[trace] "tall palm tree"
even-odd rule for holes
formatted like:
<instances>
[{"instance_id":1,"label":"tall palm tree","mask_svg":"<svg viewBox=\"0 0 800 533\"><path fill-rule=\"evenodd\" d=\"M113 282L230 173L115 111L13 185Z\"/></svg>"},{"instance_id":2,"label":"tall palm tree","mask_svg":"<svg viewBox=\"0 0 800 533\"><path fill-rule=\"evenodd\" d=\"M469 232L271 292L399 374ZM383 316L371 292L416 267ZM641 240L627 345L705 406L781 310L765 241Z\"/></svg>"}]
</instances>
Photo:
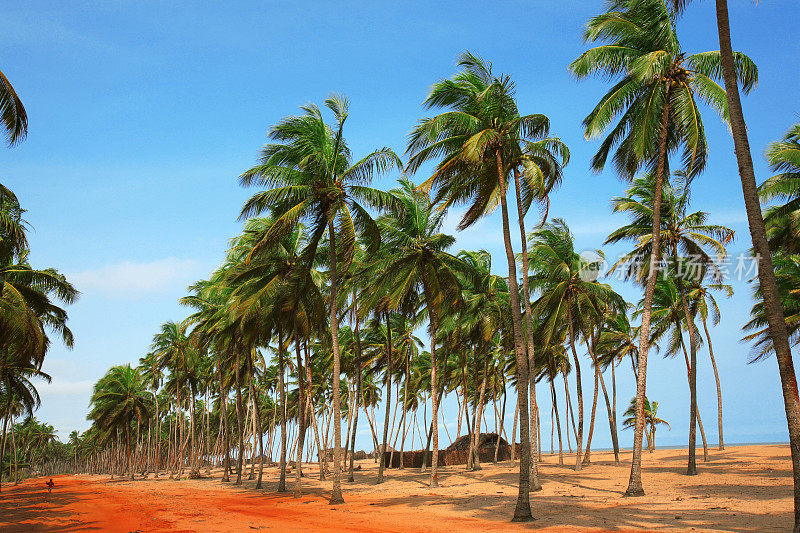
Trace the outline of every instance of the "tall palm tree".
<instances>
[{"instance_id":1,"label":"tall palm tree","mask_svg":"<svg viewBox=\"0 0 800 533\"><path fill-rule=\"evenodd\" d=\"M469 207L458 227L464 229L493 210L500 203L503 235L509 274L508 278L515 354L517 359L517 395L519 400L522 453L520 464L519 491L513 521L531 520L530 497L530 430L528 408L528 388L529 376L515 257L511 241L507 200L508 181L514 152L522 141L541 139L546 124L541 115L520 115L514 96L515 88L510 76L493 74L491 64L468 52L464 52L457 63L463 70L452 78L435 83L425 103L428 108L445 108L438 116L421 120L411 133L407 151L410 155L408 170L413 173L426 161L439 159L435 172L421 187L436 190L433 203L442 203L443 207L468 203Z\"/></svg>"},{"instance_id":2,"label":"tall palm tree","mask_svg":"<svg viewBox=\"0 0 800 533\"><path fill-rule=\"evenodd\" d=\"M597 371L600 371L591 345L589 332L610 312L624 310L626 306L625 302L609 285L597 283L584 273L595 266L579 255L574 248L574 239L563 219L556 219L551 223L547 223L531 233L529 253L532 267L531 283L534 290L539 296L532 309L533 315L543 318L542 330L544 345L549 345L557 336L558 331L565 323L568 329L568 342L571 349L576 373L578 408L578 420L576 470L581 470L584 414L582 389L581 368L575 345L578 334L582 334ZM611 409L608 404L609 424L613 424Z\"/></svg>"},{"instance_id":3,"label":"tall palm tree","mask_svg":"<svg viewBox=\"0 0 800 533\"><path fill-rule=\"evenodd\" d=\"M304 114L286 119L270 129L269 136L274 142L261 149L261 163L242 174L240 181L243 186L259 185L272 188L253 195L243 206L241 217L246 218L271 208L274 214L274 222L254 249L270 244L299 222L306 221L309 229L309 242L306 255L309 261L315 258L319 241L328 233L330 293L329 297L330 323L333 357L334 463L333 487L330 504L342 503L340 472L341 468L340 355L338 333L339 311L337 306L340 264L344 270L353 256L356 231L360 232L370 241L370 248L374 251L380 238L377 226L363 205L381 208L391 204L391 195L366 186L374 174L403 167L399 159L389 148L379 149L354 162L343 135L344 126L349 113L347 99L333 95L324 102L335 118L334 126L327 125L317 105L309 104L302 107Z\"/></svg>"},{"instance_id":4,"label":"tall palm tree","mask_svg":"<svg viewBox=\"0 0 800 533\"><path fill-rule=\"evenodd\" d=\"M662 188L660 230L656 240L653 236L653 225L655 200L652 174L637 178L624 197L613 198L612 203L614 212L627 213L632 222L616 230L607 238L606 243L630 242L634 244L634 250L619 259L613 268L624 267L626 276L645 284L651 267L646 259L655 253L659 258L671 262L671 269L665 273L673 278L678 293L688 333L690 349L689 368L690 406L689 457L686 474L696 475L695 442L695 431L697 414L696 375L697 350L700 342L695 329L686 289L686 283L698 283L708 276L715 283L721 283L722 272L717 265L726 256L725 246L733 240L734 231L724 226L708 224L708 213L701 211L690 212L690 183L684 174L679 173L674 183L666 182ZM657 240L661 249L654 252L653 247Z\"/></svg>"},{"instance_id":5,"label":"tall palm tree","mask_svg":"<svg viewBox=\"0 0 800 533\"><path fill-rule=\"evenodd\" d=\"M563 169L569 161L569 149L559 138L549 138L549 121L542 115L541 121L548 126L539 129L542 138L535 140L526 140L520 147L515 166L512 162L521 244L523 292L522 292L525 315L525 339L529 365L535 361L533 334L534 327L530 303L529 270L527 247L527 237L524 221L524 217L531 203L535 201L544 204L544 215L540 224L546 221L549 208L549 195L560 183L563 176ZM535 386L534 372L529 371L530 397L531 446L538 451L538 410ZM531 486L533 490L541 490L538 469L538 452L531 455ZM518 145L512 145L515 150Z\"/></svg>"},{"instance_id":6,"label":"tall palm tree","mask_svg":"<svg viewBox=\"0 0 800 533\"><path fill-rule=\"evenodd\" d=\"M721 74L721 59L719 51L687 55L681 48L675 30L674 17L664 0L614 0L606 13L590 19L584 35L587 41L604 41L609 43L587 50L569 66L579 78L598 72L621 79L601 100L584 121L586 135L591 138L601 135L618 115L620 120L603 142L592 163L594 170L602 169L611 151L615 149L614 163L621 176L630 179L642 166L655 170L653 218L654 244L646 286L641 328L637 384L637 422L634 434L633 458L627 496L644 495L641 479L641 451L644 427L644 399L650 330L650 311L657 275L662 187L668 172L668 155L682 147L682 164L688 176L694 176L705 167L707 149L701 116L695 99L699 99L715 108L727 119L727 103L725 92L713 79ZM737 57L737 74L748 91L758 80L754 63L741 53Z\"/></svg>"},{"instance_id":7,"label":"tall palm tree","mask_svg":"<svg viewBox=\"0 0 800 533\"><path fill-rule=\"evenodd\" d=\"M791 448L794 485L794 532L800 533L800 400L785 318L782 314L781 295L771 254L764 220L759 202L757 185L745 120L739 94L739 83L746 95L749 91L747 80L742 78L739 68L741 54L733 52L727 0L715 0L716 14L721 60L720 70L723 77L730 117L730 123L752 243L758 265L758 275L764 302L764 311L777 360L783 395ZM670 0L677 10L681 11L690 0Z\"/></svg>"},{"instance_id":8,"label":"tall palm tree","mask_svg":"<svg viewBox=\"0 0 800 533\"><path fill-rule=\"evenodd\" d=\"M447 249L456 241L452 236L441 233L445 212L434 207L427 194L417 191L413 182L402 180L399 188L390 192L398 199L397 207L378 219L378 224L383 236L383 251L369 268L375 267L380 273L374 283L383 290L376 290L373 294L384 292L390 300L402 301L412 299L418 294L423 293L430 325L431 353L430 380L432 435L432 457L430 487L438 487L438 413L439 379L438 374L439 358L436 351L436 340L441 317L445 308L452 308L460 297L460 283L455 273L466 268L458 258L448 253Z\"/></svg>"},{"instance_id":9,"label":"tall palm tree","mask_svg":"<svg viewBox=\"0 0 800 533\"><path fill-rule=\"evenodd\" d=\"M715 326L719 324L721 315L714 293L718 292L729 298L733 295L733 290L730 285L722 283L710 283L699 280L692 283L687 296L692 303L701 319L715 378L717 397L718 439L718 450L724 450L723 426L723 408L721 383L714 353L711 337L708 326L709 316Z\"/></svg>"}]
</instances>

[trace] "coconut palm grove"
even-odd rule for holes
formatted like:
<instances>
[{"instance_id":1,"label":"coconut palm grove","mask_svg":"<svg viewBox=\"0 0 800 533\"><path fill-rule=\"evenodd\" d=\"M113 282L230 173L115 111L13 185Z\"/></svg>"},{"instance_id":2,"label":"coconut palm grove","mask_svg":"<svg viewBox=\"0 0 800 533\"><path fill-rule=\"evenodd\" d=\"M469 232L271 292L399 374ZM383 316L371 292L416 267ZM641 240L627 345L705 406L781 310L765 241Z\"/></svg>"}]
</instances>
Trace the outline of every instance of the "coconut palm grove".
<instances>
[{"instance_id":1,"label":"coconut palm grove","mask_svg":"<svg viewBox=\"0 0 800 533\"><path fill-rule=\"evenodd\" d=\"M69 409L84 425L66 430L64 422L43 416L57 383L70 369L47 362L80 352L86 330L111 328L102 315L82 316L85 275L43 261L40 234L59 234L37 210L38 198L54 194L14 171L0 186L0 526L8 531L245 531L273 527L285 530L446 531L456 529L800 531L800 399L793 361L800 336L800 123L782 127L772 116L770 143L750 142L757 113L747 112L760 99L759 68L728 19L769 8L723 0L613 0L584 2L581 33L563 34L551 47L576 51L557 67L566 74L563 89L582 95L571 107L583 118L578 124L548 116L547 105L536 105L536 75L472 38L447 53L451 68L427 79L427 92L397 89L416 99L417 115L363 106L332 84L324 97L292 96L303 80L259 87L258 93L282 112L263 125L248 162L213 180L244 194L236 209L197 205L192 219L212 212L240 228L226 240L207 238L190 242L216 252L216 265L182 285L176 315L131 314L131 321L154 324L136 359L119 355L125 332L103 351L83 397ZM44 77L19 78L5 64L0 72L0 112L9 165L49 126L37 109ZM134 96L138 86L161 83L161 67L139 67L142 78L106 90L132 98L136 113L147 113L147 96ZM134 192L127 202L166 232L181 215L139 204ZM365 123L396 122L405 131L404 144L359 131ZM769 443L756 436L770 417L755 405L770 397L780 432ZM316 18L287 46L313 55ZM42 38L80 40L79 47L98 43L44 25ZM724 189L732 202L723 214L707 208L707 198ZM68 111L77 128L95 114L113 116L107 108ZM797 120L791 101L770 102L787 125ZM306 74L324 82L330 67L310 61ZM566 193L577 179L589 194L579 200ZM169 116L144 118L154 129L169 128ZM749 381L757 371L771 375L770 388ZM490 7L474 27L495 28ZM171 137L203 136L201 120L196 131L169 131ZM214 108L234 106L220 86ZM79 237L90 243L94 230L86 217ZM792 70L797 57L783 50L783 70ZM769 41L770 27L756 25L748 30ZM47 173L59 174L58 165L70 165L56 155ZM613 228L596 225L597 216L613 216ZM104 177L109 195L115 186L114 170ZM210 42L229 46L222 34L208 34ZM783 5L787 18L798 16L796 6ZM761 85L792 83L773 76ZM125 187L137 188L137 177L126 178Z\"/></svg>"}]
</instances>

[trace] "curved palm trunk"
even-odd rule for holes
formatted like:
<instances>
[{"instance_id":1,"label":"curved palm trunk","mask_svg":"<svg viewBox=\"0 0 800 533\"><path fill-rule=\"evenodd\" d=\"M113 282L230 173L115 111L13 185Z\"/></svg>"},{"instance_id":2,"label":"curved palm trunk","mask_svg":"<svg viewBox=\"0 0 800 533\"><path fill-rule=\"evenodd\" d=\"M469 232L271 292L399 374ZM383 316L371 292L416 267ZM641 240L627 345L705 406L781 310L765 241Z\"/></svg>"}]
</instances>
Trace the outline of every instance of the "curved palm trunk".
<instances>
[{"instance_id":1,"label":"curved palm trunk","mask_svg":"<svg viewBox=\"0 0 800 533\"><path fill-rule=\"evenodd\" d=\"M653 208L652 250L650 260L650 268L646 284L641 319L639 350L637 368L634 438L631 471L628 487L625 496L644 496L641 471L642 447L645 425L644 400L646 392L646 379L647 359L650 346L649 341L650 333L652 304L659 270L658 265L660 257L660 241L661 211L663 184L666 162L669 114L669 84L665 83L665 101L660 124L660 139L657 164Z\"/></svg>"},{"instance_id":2,"label":"curved palm trunk","mask_svg":"<svg viewBox=\"0 0 800 533\"><path fill-rule=\"evenodd\" d=\"M604 399L606 405L611 437L612 441L612 445L615 457L615 464L619 464L619 447L616 429L616 388L613 361L612 364L612 386L614 398L614 405L613 410L609 397L602 373L599 369L599 362L595 353L594 342L589 343L588 336L584 335L587 339L586 343L587 349L597 373L596 382L599 377L599 383L603 393ZM595 402L596 404L597 383L595 383ZM589 447L587 442L587 454ZM593 412L595 408L593 405ZM594 413L592 417L594 420Z\"/></svg>"},{"instance_id":3,"label":"curved palm trunk","mask_svg":"<svg viewBox=\"0 0 800 533\"><path fill-rule=\"evenodd\" d=\"M558 443L559 465L564 465L563 450L563 444L562 433L558 408L557 396L553 380L550 380L551 391L552 399L552 403L555 414L555 419L557 430Z\"/></svg>"},{"instance_id":4,"label":"curved palm trunk","mask_svg":"<svg viewBox=\"0 0 800 533\"><path fill-rule=\"evenodd\" d=\"M612 389L611 418L612 418L611 425L612 442L613 442L615 457L615 464L619 466L620 462L619 456L620 450L617 429L617 419L616 410L617 400L616 402L617 394L616 389L615 366L613 360L611 365L612 379ZM603 383L601 374L601 384Z\"/></svg>"},{"instance_id":5,"label":"curved palm trunk","mask_svg":"<svg viewBox=\"0 0 800 533\"><path fill-rule=\"evenodd\" d=\"M569 340L575 366L576 378L576 392L578 404L578 427L576 435L576 458L575 471L581 471L584 419L584 408L582 392L582 382L580 362L575 347L575 335L573 323L572 306L572 300L570 295L567 304L569 334L570 338Z\"/></svg>"},{"instance_id":6,"label":"curved palm trunk","mask_svg":"<svg viewBox=\"0 0 800 533\"><path fill-rule=\"evenodd\" d=\"M478 400L473 417L472 451L473 459L472 470L481 470L479 453L480 445L481 424L483 417L483 412L488 378L489 356L485 356L483 373Z\"/></svg>"},{"instance_id":7,"label":"curved palm trunk","mask_svg":"<svg viewBox=\"0 0 800 533\"><path fill-rule=\"evenodd\" d=\"M341 491L341 468L342 464L341 451L342 438L341 433L340 378L341 373L340 366L340 352L338 334L338 314L337 309L338 279L335 232L332 218L328 222L330 254L330 272L331 276L330 299L330 315L333 358L333 384L332 389L334 436L333 483L331 496L329 501L330 505L344 503Z\"/></svg>"},{"instance_id":8,"label":"curved palm trunk","mask_svg":"<svg viewBox=\"0 0 800 533\"><path fill-rule=\"evenodd\" d=\"M727 0L715 0L723 76L729 108L731 127L753 247L759 262L758 273L769 329L776 355L781 381L788 428L793 469L794 491L794 532L800 532L800 400L787 331L763 221L747 133L737 86L730 34Z\"/></svg>"},{"instance_id":9,"label":"curved palm trunk","mask_svg":"<svg viewBox=\"0 0 800 533\"><path fill-rule=\"evenodd\" d=\"M706 319L702 317L702 322L708 344L710 360L712 364L715 380L717 396L718 416L718 439L719 445L718 449L721 451L724 450L723 427L723 417L722 398L721 385L718 370L714 356L712 343Z\"/></svg>"},{"instance_id":10,"label":"curved palm trunk","mask_svg":"<svg viewBox=\"0 0 800 533\"><path fill-rule=\"evenodd\" d=\"M498 147L495 154L496 159L501 206L503 237L509 271L508 280L517 372L517 393L520 404L520 432L521 448L518 496L512 521L529 521L532 517L530 502L530 490L531 450L528 393L529 373L527 356L523 336L523 328L519 298L519 289L517 280L516 265L510 234L508 209L506 195L505 170L502 159L502 147Z\"/></svg>"},{"instance_id":11,"label":"curved palm trunk","mask_svg":"<svg viewBox=\"0 0 800 533\"><path fill-rule=\"evenodd\" d=\"M689 437L687 475L697 475L696 458L696 429L698 413L697 410L696 368L697 362L697 341L695 328L686 298L686 293L679 269L677 244L672 242L672 257L676 272L675 279L684 312L684 317L689 337L690 349L689 373L690 405ZM680 329L680 323L676 325Z\"/></svg>"},{"instance_id":12,"label":"curved palm trunk","mask_svg":"<svg viewBox=\"0 0 800 533\"><path fill-rule=\"evenodd\" d=\"M190 462L191 464L189 478L200 478L199 467L199 458L197 446L195 415L196 404L195 391L190 389L191 394L190 405L190 421L191 449Z\"/></svg>"},{"instance_id":13,"label":"curved palm trunk","mask_svg":"<svg viewBox=\"0 0 800 533\"><path fill-rule=\"evenodd\" d=\"M590 418L589 430L587 438L586 446L582 462L583 467L591 464L591 446L593 435L598 399L599 381L599 368L595 366L594 379L594 385L593 400Z\"/></svg>"},{"instance_id":14,"label":"curved palm trunk","mask_svg":"<svg viewBox=\"0 0 800 533\"><path fill-rule=\"evenodd\" d=\"M526 334L525 338L529 367L529 374L530 420L534 422L538 418L534 415L538 410L535 387L535 374L534 370L535 352L533 337L533 327L528 274L529 270L529 262L527 248L527 236L525 230L520 183L520 174L516 166L513 171L515 182L515 190L521 241L523 294L526 323ZM541 490L542 486L539 478L538 463L538 454L532 453L530 462L531 468L531 489L535 491ZM531 450L538 450L539 446L537 428L532 428L530 433L531 437Z\"/></svg>"}]
</instances>

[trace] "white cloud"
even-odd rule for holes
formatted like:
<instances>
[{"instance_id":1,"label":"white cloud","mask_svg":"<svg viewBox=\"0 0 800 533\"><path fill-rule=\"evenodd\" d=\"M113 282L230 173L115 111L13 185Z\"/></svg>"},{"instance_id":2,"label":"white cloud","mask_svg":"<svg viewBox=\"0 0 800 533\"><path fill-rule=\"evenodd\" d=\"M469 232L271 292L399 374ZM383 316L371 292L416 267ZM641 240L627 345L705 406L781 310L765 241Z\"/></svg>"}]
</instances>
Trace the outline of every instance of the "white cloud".
<instances>
[{"instance_id":1,"label":"white cloud","mask_svg":"<svg viewBox=\"0 0 800 533\"><path fill-rule=\"evenodd\" d=\"M167 258L150 262L139 262L125 261L95 269L91 269L76 273L68 274L68 278L83 294L102 293L118 296L137 296L142 294L159 292L172 287L182 287L194 280L198 271L198 263L190 259Z\"/></svg>"},{"instance_id":2,"label":"white cloud","mask_svg":"<svg viewBox=\"0 0 800 533\"><path fill-rule=\"evenodd\" d=\"M48 396L75 395L88 395L91 391L94 384L91 380L71 381L54 378L51 383L42 383L36 385L39 393L42 397Z\"/></svg>"}]
</instances>

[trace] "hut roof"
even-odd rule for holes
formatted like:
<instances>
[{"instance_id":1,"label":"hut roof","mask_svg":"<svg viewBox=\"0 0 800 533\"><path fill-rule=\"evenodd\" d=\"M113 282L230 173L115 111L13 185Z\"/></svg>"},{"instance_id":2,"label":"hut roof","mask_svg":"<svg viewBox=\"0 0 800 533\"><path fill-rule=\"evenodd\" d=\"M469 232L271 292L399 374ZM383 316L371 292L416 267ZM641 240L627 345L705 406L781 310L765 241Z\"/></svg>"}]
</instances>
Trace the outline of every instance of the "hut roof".
<instances>
[{"instance_id":1,"label":"hut roof","mask_svg":"<svg viewBox=\"0 0 800 533\"><path fill-rule=\"evenodd\" d=\"M499 438L501 446L506 446L509 444L501 437L499 437L497 433L481 433L479 436L479 448L491 446L492 447L496 446L497 441ZM446 450L449 451L454 451L467 450L469 447L469 435L462 435L455 440Z\"/></svg>"}]
</instances>

